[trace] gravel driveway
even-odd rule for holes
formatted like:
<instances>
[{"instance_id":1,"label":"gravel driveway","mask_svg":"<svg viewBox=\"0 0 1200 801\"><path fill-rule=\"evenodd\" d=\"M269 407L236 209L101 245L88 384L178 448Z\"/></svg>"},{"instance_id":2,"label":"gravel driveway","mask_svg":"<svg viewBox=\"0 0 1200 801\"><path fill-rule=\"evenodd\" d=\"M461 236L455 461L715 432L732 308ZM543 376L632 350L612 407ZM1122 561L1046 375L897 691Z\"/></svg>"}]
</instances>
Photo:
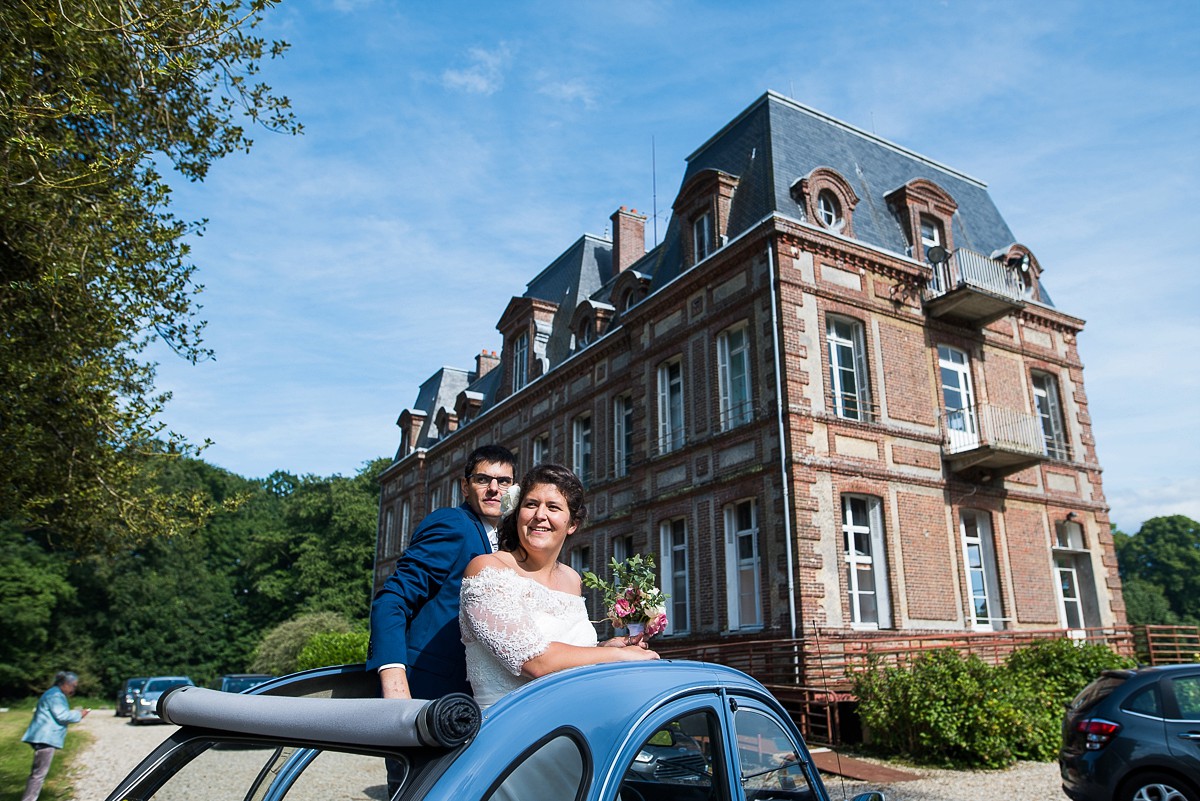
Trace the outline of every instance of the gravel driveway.
<instances>
[{"instance_id":1,"label":"gravel driveway","mask_svg":"<svg viewBox=\"0 0 1200 801\"><path fill-rule=\"evenodd\" d=\"M884 785L872 785L826 776L826 783L832 798L843 799L868 790L881 790L889 801L959 801L966 798L975 801L1064 801L1056 763L1026 763L1001 771L954 771L903 767L907 771L921 774L921 779ZM110 710L96 710L79 725L95 738L78 760L73 778L75 790L74 801L103 801L121 779L175 729L170 724L134 726L127 719L114 716Z\"/></svg>"}]
</instances>

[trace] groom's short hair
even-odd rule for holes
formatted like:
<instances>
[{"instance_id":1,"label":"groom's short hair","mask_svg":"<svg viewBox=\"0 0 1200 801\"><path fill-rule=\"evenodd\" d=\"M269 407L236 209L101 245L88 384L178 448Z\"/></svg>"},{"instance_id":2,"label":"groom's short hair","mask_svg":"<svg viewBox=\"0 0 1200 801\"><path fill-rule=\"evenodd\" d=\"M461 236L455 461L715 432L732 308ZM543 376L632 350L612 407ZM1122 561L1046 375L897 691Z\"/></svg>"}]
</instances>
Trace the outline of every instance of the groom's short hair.
<instances>
[{"instance_id":1,"label":"groom's short hair","mask_svg":"<svg viewBox=\"0 0 1200 801\"><path fill-rule=\"evenodd\" d=\"M464 477L468 478L475 472L477 465L481 462L497 464L506 464L512 468L515 476L516 466L516 457L510 450L502 446L494 444L488 444L476 448L468 457L464 470Z\"/></svg>"}]
</instances>

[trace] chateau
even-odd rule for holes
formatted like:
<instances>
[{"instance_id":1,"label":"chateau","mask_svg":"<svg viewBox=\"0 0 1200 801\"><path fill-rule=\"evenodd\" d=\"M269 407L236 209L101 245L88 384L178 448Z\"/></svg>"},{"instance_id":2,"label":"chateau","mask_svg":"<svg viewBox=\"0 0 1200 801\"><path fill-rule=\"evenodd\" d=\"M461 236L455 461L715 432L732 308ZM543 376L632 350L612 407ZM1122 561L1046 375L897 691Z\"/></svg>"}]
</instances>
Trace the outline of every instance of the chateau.
<instances>
[{"instance_id":1,"label":"chateau","mask_svg":"<svg viewBox=\"0 0 1200 801\"><path fill-rule=\"evenodd\" d=\"M691 154L663 241L647 253L644 216L623 206L611 217L611 238L582 235L497 313L502 349L477 354L471 369L440 368L421 385L413 405L399 413L400 441L394 462L383 474L375 585L389 576L415 525L433 507L459 503L457 484L466 455L480 443L501 443L518 454L518 473L546 459L571 465L588 485L592 522L568 541L571 565L605 572L609 558L653 552L671 605L663 649L828 636L875 637L1058 629L1083 637L1125 625L1123 605L1076 340L1085 324L1051 300L1038 255L1012 233L981 181L775 93L766 93Z\"/></svg>"}]
</instances>

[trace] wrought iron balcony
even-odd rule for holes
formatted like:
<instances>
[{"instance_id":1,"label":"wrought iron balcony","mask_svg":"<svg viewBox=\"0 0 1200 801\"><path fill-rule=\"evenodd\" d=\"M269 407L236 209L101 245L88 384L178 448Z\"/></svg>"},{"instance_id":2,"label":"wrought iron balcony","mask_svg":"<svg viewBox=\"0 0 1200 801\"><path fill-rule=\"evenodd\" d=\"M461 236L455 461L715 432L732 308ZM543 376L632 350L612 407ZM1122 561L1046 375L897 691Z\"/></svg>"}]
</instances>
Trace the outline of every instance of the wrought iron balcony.
<instances>
[{"instance_id":1,"label":"wrought iron balcony","mask_svg":"<svg viewBox=\"0 0 1200 801\"><path fill-rule=\"evenodd\" d=\"M933 264L933 275L923 294L925 309L929 316L963 324L980 327L1024 307L1026 294L1024 284L1017 269L973 251L960 248L942 262Z\"/></svg>"},{"instance_id":2,"label":"wrought iron balcony","mask_svg":"<svg viewBox=\"0 0 1200 801\"><path fill-rule=\"evenodd\" d=\"M951 471L978 480L1008 475L1047 460L1045 439L1040 420L1036 415L985 404L977 404L963 409L943 409L942 421L944 435L943 454Z\"/></svg>"}]
</instances>

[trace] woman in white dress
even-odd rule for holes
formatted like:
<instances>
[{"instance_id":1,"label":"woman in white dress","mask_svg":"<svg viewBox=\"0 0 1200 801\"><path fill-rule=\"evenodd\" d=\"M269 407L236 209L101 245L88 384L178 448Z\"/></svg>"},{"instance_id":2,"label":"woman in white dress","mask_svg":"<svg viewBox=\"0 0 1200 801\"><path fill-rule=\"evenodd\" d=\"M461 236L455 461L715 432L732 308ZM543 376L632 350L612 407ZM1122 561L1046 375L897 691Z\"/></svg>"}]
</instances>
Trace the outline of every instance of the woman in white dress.
<instances>
[{"instance_id":1,"label":"woman in white dress","mask_svg":"<svg viewBox=\"0 0 1200 801\"><path fill-rule=\"evenodd\" d=\"M579 573L558 560L565 541L585 522L587 514L583 487L572 471L559 465L539 465L524 476L515 510L502 522L499 532L500 551L475 557L465 570L461 593L460 626L466 650L467 673L475 698L485 708L508 692L537 677L565 668L604 662L653 660L660 657L643 642L620 637L598 644L595 630L588 618Z\"/></svg>"}]
</instances>

